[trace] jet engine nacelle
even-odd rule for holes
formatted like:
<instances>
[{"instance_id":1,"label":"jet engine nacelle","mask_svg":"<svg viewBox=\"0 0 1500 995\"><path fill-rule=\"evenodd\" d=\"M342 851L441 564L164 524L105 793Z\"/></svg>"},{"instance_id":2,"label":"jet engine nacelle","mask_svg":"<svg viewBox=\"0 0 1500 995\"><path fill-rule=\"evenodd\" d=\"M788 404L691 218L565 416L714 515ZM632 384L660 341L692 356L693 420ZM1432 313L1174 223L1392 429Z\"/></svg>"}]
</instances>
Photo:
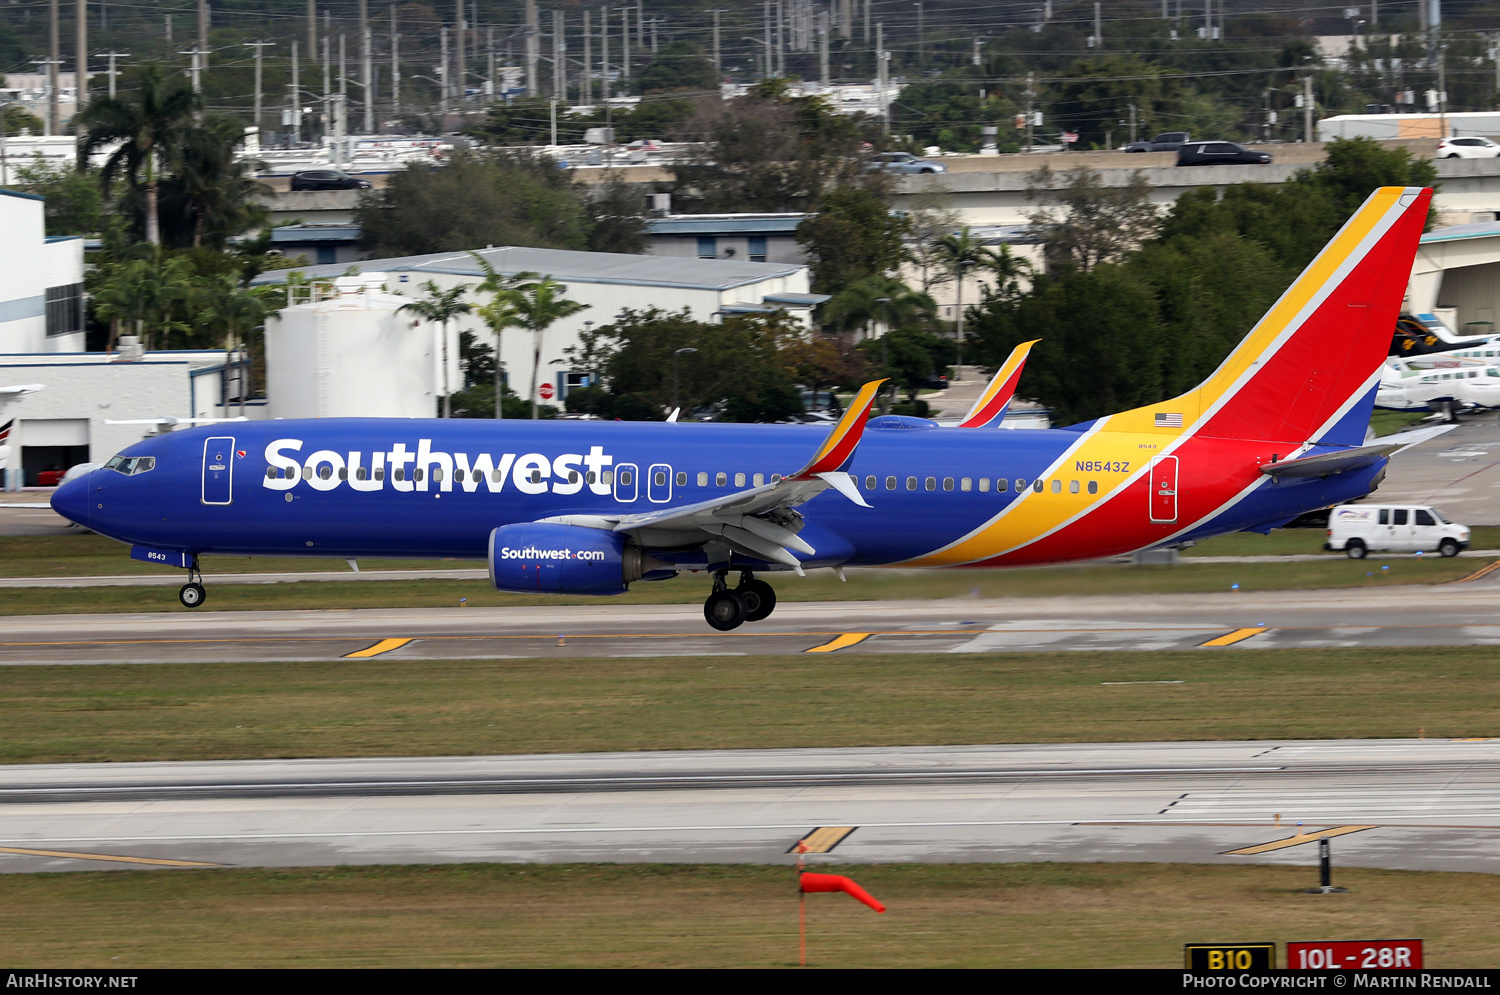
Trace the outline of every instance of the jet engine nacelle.
<instances>
[{"instance_id":1,"label":"jet engine nacelle","mask_svg":"<svg viewBox=\"0 0 1500 995\"><path fill-rule=\"evenodd\" d=\"M660 565L630 544L618 533L582 526L559 524L518 524L493 529L489 545L489 567L492 583L499 591L602 595L625 593L629 584Z\"/></svg>"}]
</instances>

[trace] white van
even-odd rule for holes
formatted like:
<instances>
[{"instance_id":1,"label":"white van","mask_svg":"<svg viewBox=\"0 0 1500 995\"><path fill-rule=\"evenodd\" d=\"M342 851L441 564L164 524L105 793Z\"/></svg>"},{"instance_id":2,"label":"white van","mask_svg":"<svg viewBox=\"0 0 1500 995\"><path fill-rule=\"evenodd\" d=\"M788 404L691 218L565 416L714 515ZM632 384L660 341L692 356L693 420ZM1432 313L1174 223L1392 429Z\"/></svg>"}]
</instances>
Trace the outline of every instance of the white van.
<instances>
[{"instance_id":1,"label":"white van","mask_svg":"<svg viewBox=\"0 0 1500 995\"><path fill-rule=\"evenodd\" d=\"M1453 556L1470 545L1470 529L1466 526L1449 522L1435 509L1425 506L1360 504L1336 506L1330 513L1328 535L1324 549L1345 552L1350 559L1361 559L1370 551L1435 551L1446 557Z\"/></svg>"}]
</instances>

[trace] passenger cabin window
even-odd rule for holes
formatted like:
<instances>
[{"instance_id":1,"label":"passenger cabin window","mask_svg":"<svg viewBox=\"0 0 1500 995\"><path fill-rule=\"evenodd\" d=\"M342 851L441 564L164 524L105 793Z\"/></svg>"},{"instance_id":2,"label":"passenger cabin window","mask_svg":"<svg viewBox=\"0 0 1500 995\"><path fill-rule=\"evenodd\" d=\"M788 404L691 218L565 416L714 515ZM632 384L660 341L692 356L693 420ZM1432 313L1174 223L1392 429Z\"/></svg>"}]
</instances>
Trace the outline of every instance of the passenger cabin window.
<instances>
[{"instance_id":1,"label":"passenger cabin window","mask_svg":"<svg viewBox=\"0 0 1500 995\"><path fill-rule=\"evenodd\" d=\"M1078 494L1080 491L1080 483L1076 479L1069 482L1069 492L1072 494Z\"/></svg>"},{"instance_id":2,"label":"passenger cabin window","mask_svg":"<svg viewBox=\"0 0 1500 995\"><path fill-rule=\"evenodd\" d=\"M728 479L727 474L723 472L716 473L715 482L716 486L721 487L727 486Z\"/></svg>"},{"instance_id":3,"label":"passenger cabin window","mask_svg":"<svg viewBox=\"0 0 1500 995\"><path fill-rule=\"evenodd\" d=\"M950 492L954 490L955 484L954 478L948 477L943 478L943 489Z\"/></svg>"},{"instance_id":4,"label":"passenger cabin window","mask_svg":"<svg viewBox=\"0 0 1500 995\"><path fill-rule=\"evenodd\" d=\"M707 486L708 482L708 474L705 472L699 472L697 475L697 485L701 487Z\"/></svg>"},{"instance_id":5,"label":"passenger cabin window","mask_svg":"<svg viewBox=\"0 0 1500 995\"><path fill-rule=\"evenodd\" d=\"M965 477L960 480L960 489L965 492L968 492L972 490L973 485L972 478Z\"/></svg>"},{"instance_id":6,"label":"passenger cabin window","mask_svg":"<svg viewBox=\"0 0 1500 995\"><path fill-rule=\"evenodd\" d=\"M935 477L927 477L925 480L925 487L927 491L935 491L937 483Z\"/></svg>"},{"instance_id":7,"label":"passenger cabin window","mask_svg":"<svg viewBox=\"0 0 1500 995\"><path fill-rule=\"evenodd\" d=\"M1018 492L1022 491L1027 487L1027 482L1025 478L1016 478L1015 483L1015 490Z\"/></svg>"},{"instance_id":8,"label":"passenger cabin window","mask_svg":"<svg viewBox=\"0 0 1500 995\"><path fill-rule=\"evenodd\" d=\"M918 484L917 478L914 476L910 476L906 478L906 489L909 491L913 491L917 490Z\"/></svg>"},{"instance_id":9,"label":"passenger cabin window","mask_svg":"<svg viewBox=\"0 0 1500 995\"><path fill-rule=\"evenodd\" d=\"M1408 509L1395 509L1393 513L1393 524L1399 526L1408 525Z\"/></svg>"},{"instance_id":10,"label":"passenger cabin window","mask_svg":"<svg viewBox=\"0 0 1500 995\"><path fill-rule=\"evenodd\" d=\"M753 479L754 486L758 487L764 485L764 475L761 473L755 473Z\"/></svg>"},{"instance_id":11,"label":"passenger cabin window","mask_svg":"<svg viewBox=\"0 0 1500 995\"><path fill-rule=\"evenodd\" d=\"M677 486L686 486L687 484L688 476L686 472L678 471L675 476L675 481Z\"/></svg>"},{"instance_id":12,"label":"passenger cabin window","mask_svg":"<svg viewBox=\"0 0 1500 995\"><path fill-rule=\"evenodd\" d=\"M627 487L631 486L633 476L631 471L621 471L619 476L621 485ZM533 475L534 482L538 479L536 471Z\"/></svg>"},{"instance_id":13,"label":"passenger cabin window","mask_svg":"<svg viewBox=\"0 0 1500 995\"><path fill-rule=\"evenodd\" d=\"M746 475L742 472L735 473L735 487L741 487L745 486Z\"/></svg>"},{"instance_id":14,"label":"passenger cabin window","mask_svg":"<svg viewBox=\"0 0 1500 995\"><path fill-rule=\"evenodd\" d=\"M872 475L865 477L865 489L869 490L873 490L877 489L877 478Z\"/></svg>"},{"instance_id":15,"label":"passenger cabin window","mask_svg":"<svg viewBox=\"0 0 1500 995\"><path fill-rule=\"evenodd\" d=\"M1007 492L1009 482L1007 478L996 478L995 485L997 492L1002 493Z\"/></svg>"},{"instance_id":16,"label":"passenger cabin window","mask_svg":"<svg viewBox=\"0 0 1500 995\"><path fill-rule=\"evenodd\" d=\"M1098 490L1098 482L1095 480L1089 480L1087 487L1088 494L1097 494Z\"/></svg>"},{"instance_id":17,"label":"passenger cabin window","mask_svg":"<svg viewBox=\"0 0 1500 995\"><path fill-rule=\"evenodd\" d=\"M889 491L897 489L897 478L894 476L887 476L885 480L885 489Z\"/></svg>"},{"instance_id":18,"label":"passenger cabin window","mask_svg":"<svg viewBox=\"0 0 1500 995\"><path fill-rule=\"evenodd\" d=\"M1052 493L1057 494L1061 493L1062 489L1062 481L1058 479L1051 480L1051 489Z\"/></svg>"},{"instance_id":19,"label":"passenger cabin window","mask_svg":"<svg viewBox=\"0 0 1500 995\"><path fill-rule=\"evenodd\" d=\"M1381 509L1378 514L1378 523L1381 525L1390 525L1390 514L1389 509Z\"/></svg>"}]
</instances>

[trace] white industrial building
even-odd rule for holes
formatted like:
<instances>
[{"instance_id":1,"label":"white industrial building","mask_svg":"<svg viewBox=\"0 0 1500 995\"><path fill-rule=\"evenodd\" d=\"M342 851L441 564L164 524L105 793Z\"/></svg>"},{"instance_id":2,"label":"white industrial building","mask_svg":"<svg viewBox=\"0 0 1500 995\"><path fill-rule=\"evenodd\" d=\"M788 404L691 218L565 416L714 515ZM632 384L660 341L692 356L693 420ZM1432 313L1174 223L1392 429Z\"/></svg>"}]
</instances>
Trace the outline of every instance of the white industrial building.
<instances>
[{"instance_id":1,"label":"white industrial building","mask_svg":"<svg viewBox=\"0 0 1500 995\"><path fill-rule=\"evenodd\" d=\"M78 352L84 348L83 303L83 239L75 237L45 237L42 197L0 188L0 282L0 354Z\"/></svg>"},{"instance_id":2,"label":"white industrial building","mask_svg":"<svg viewBox=\"0 0 1500 995\"><path fill-rule=\"evenodd\" d=\"M809 293L809 271L805 265L512 247L476 250L499 274L538 273L565 285L565 297L588 306L582 312L556 322L544 335L538 384L550 388L552 404L562 401L570 387L586 383L591 371L571 369L563 357L585 328L612 323L625 310L687 311L694 320L712 322L724 315L789 311L810 323L810 309L828 297ZM425 296L424 283L431 281L444 291L457 285L477 286L485 274L469 251L365 261L358 266L370 279L353 294L360 302L293 303L268 325L268 393L272 417L289 417L290 411L347 414L348 410L331 402L334 396L356 398L360 384L388 365L416 362L435 372L431 390L441 397L441 341L429 326L422 335L435 358L416 360L406 356L411 342L391 333L394 311L388 294L403 303ZM297 383L307 390L316 381L279 371L285 360L281 352L297 336L269 330L289 321L297 328L314 328L322 320L321 346L301 346L305 360L316 359L323 399L280 397L278 383ZM502 336L501 359L511 389L525 399L530 388L534 344L530 333L511 328ZM456 363L456 337L465 329L492 345L495 337L476 313L450 322L450 363ZM300 270L310 280L332 280L344 275L348 266L337 264ZM387 395L388 414L405 413L409 400ZM260 284L284 283L288 272L269 272L256 279ZM469 294L468 300L475 305L486 303L486 295ZM463 385L450 371L450 388L457 392ZM404 311L401 316L409 329L416 318Z\"/></svg>"},{"instance_id":3,"label":"white industrial building","mask_svg":"<svg viewBox=\"0 0 1500 995\"><path fill-rule=\"evenodd\" d=\"M43 389L0 401L0 425L13 419L11 469L22 469L26 486L35 485L38 472L55 467L65 469L82 462L102 462L120 450L169 427L157 420L179 418L264 417L265 402L238 403L241 363L220 350L148 352L134 358L128 353L79 353L0 355L0 385L39 384Z\"/></svg>"}]
</instances>

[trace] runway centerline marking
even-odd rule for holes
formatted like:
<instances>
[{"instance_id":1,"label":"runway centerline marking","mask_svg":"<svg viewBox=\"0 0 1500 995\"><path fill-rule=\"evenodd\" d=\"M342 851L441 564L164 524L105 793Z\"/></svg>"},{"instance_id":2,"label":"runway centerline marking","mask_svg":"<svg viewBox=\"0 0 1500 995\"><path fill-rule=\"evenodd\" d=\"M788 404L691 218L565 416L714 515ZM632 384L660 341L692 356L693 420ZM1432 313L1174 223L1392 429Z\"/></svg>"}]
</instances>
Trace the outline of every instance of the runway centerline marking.
<instances>
[{"instance_id":1,"label":"runway centerline marking","mask_svg":"<svg viewBox=\"0 0 1500 995\"><path fill-rule=\"evenodd\" d=\"M1309 833L1298 832L1292 836L1261 844L1221 852L1221 855L1254 855L1304 844L1322 839L1331 838L1380 827L1373 825L1347 825Z\"/></svg>"},{"instance_id":2,"label":"runway centerline marking","mask_svg":"<svg viewBox=\"0 0 1500 995\"><path fill-rule=\"evenodd\" d=\"M403 647L412 642L413 638L386 638L364 649L345 654L343 658L369 658L381 655Z\"/></svg>"},{"instance_id":3,"label":"runway centerline marking","mask_svg":"<svg viewBox=\"0 0 1500 995\"><path fill-rule=\"evenodd\" d=\"M805 650L808 653L820 653L833 652L848 647L860 644L870 637L873 633L865 632L844 633L825 643Z\"/></svg>"},{"instance_id":4,"label":"runway centerline marking","mask_svg":"<svg viewBox=\"0 0 1500 995\"><path fill-rule=\"evenodd\" d=\"M1233 645L1267 631L1269 627L1248 627L1239 629L1199 644L1200 647L1217 647Z\"/></svg>"},{"instance_id":5,"label":"runway centerline marking","mask_svg":"<svg viewBox=\"0 0 1500 995\"><path fill-rule=\"evenodd\" d=\"M103 854L8 847L0 847L0 853L20 855L119 862L165 866L200 867L215 867L224 865L215 863L157 858L150 858Z\"/></svg>"}]
</instances>

